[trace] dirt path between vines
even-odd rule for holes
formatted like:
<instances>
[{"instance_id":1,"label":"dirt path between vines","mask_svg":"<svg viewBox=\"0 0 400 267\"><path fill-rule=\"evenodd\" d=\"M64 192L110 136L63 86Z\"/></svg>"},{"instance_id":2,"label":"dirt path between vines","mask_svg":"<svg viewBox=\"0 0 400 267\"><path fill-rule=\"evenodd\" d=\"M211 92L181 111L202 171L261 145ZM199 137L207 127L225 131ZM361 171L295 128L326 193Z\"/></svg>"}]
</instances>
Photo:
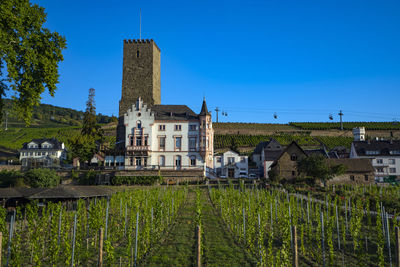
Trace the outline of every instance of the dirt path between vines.
<instances>
[{"instance_id":1,"label":"dirt path between vines","mask_svg":"<svg viewBox=\"0 0 400 267\"><path fill-rule=\"evenodd\" d=\"M256 264L254 260L239 246L235 242L232 235L228 230L222 219L214 208L209 198L209 195L205 189L202 193L202 212L203 234L203 261L204 266L255 266Z\"/></svg>"},{"instance_id":2,"label":"dirt path between vines","mask_svg":"<svg viewBox=\"0 0 400 267\"><path fill-rule=\"evenodd\" d=\"M173 227L163 242L153 247L151 253L139 266L195 266L196 257L195 248L196 241L195 234L195 221L196 193L191 188L188 193L188 197L181 210ZM206 190L202 190L201 198L202 204L203 245L202 266L255 266L255 261L239 246L235 242L233 238L212 205Z\"/></svg>"},{"instance_id":3,"label":"dirt path between vines","mask_svg":"<svg viewBox=\"0 0 400 267\"><path fill-rule=\"evenodd\" d=\"M194 225L196 194L191 190L189 190L186 201L181 208L180 212L173 227L169 233L167 233L166 239L160 244L152 248L152 252L140 266L195 266L195 223Z\"/></svg>"}]
</instances>

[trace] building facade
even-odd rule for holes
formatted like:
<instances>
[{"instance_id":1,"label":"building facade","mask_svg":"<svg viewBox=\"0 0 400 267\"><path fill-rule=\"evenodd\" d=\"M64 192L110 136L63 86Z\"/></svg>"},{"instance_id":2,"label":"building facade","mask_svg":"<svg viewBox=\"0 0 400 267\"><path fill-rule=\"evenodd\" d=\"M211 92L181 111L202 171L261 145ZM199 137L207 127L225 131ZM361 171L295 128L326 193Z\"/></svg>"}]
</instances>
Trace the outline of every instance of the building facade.
<instances>
[{"instance_id":1,"label":"building facade","mask_svg":"<svg viewBox=\"0 0 400 267\"><path fill-rule=\"evenodd\" d=\"M21 164L23 168L52 167L60 167L62 160L66 159L66 152L64 144L60 142L56 139L52 138L50 139L33 139L29 142L23 144L23 147L20 151L20 158Z\"/></svg>"},{"instance_id":2,"label":"building facade","mask_svg":"<svg viewBox=\"0 0 400 267\"><path fill-rule=\"evenodd\" d=\"M352 143L350 151L350 158L366 158L370 160L374 169L375 180L379 181L383 181L384 178L393 177L400 178L400 140L385 140L377 138L370 140L366 140L365 135L365 130L363 126L359 128L353 128L354 141Z\"/></svg>"},{"instance_id":3,"label":"building facade","mask_svg":"<svg viewBox=\"0 0 400 267\"><path fill-rule=\"evenodd\" d=\"M208 110L204 99L201 111L198 115L185 105L154 105L150 107L139 98L121 119L125 129L124 140L119 141L123 144L125 150L124 161L123 165L125 170L157 169L171 169L178 170L206 168L213 168L213 138L214 134L212 126L211 115ZM113 160L110 158L106 158L106 166L108 161Z\"/></svg>"},{"instance_id":4,"label":"building facade","mask_svg":"<svg viewBox=\"0 0 400 267\"><path fill-rule=\"evenodd\" d=\"M241 178L248 178L248 156L242 155L234 151L230 150L220 154L214 156L214 168L215 172L218 177Z\"/></svg>"}]
</instances>

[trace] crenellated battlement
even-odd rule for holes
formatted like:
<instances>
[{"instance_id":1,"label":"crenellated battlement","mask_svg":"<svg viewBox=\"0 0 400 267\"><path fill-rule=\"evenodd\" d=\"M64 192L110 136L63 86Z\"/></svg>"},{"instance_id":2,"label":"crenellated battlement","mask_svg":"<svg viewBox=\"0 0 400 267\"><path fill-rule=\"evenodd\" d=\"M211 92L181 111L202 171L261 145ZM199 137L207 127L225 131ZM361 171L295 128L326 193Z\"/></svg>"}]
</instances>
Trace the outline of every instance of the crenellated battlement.
<instances>
[{"instance_id":1,"label":"crenellated battlement","mask_svg":"<svg viewBox=\"0 0 400 267\"><path fill-rule=\"evenodd\" d=\"M160 49L154 41L153 39L124 39L124 43L127 44L150 44L150 43L154 44L156 48L160 51Z\"/></svg>"}]
</instances>

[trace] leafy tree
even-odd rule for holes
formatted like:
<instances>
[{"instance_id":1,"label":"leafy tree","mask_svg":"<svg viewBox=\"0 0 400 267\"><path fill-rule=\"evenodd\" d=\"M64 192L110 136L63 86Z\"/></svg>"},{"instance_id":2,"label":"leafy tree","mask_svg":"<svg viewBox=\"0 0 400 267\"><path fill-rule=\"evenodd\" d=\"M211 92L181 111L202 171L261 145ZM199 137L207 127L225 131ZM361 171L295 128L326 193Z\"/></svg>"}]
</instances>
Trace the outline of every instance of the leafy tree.
<instances>
[{"instance_id":1,"label":"leafy tree","mask_svg":"<svg viewBox=\"0 0 400 267\"><path fill-rule=\"evenodd\" d=\"M32 169L25 173L25 182L32 187L51 187L59 185L60 181L60 177L57 175L56 171L48 169L42 168L38 169Z\"/></svg>"},{"instance_id":2,"label":"leafy tree","mask_svg":"<svg viewBox=\"0 0 400 267\"><path fill-rule=\"evenodd\" d=\"M337 165L332 165L327 162L326 158L321 155L309 155L311 156L305 157L298 161L298 169L299 173L303 173L307 176L314 178L314 180L319 179L326 185L326 181L334 177L335 176L343 174L346 170L345 166L341 164Z\"/></svg>"},{"instance_id":3,"label":"leafy tree","mask_svg":"<svg viewBox=\"0 0 400 267\"><path fill-rule=\"evenodd\" d=\"M13 97L15 101L14 108L18 117L23 120L28 125L30 124L33 108L40 104L41 94L47 89L51 96L54 96L59 77L58 70L58 63L63 60L62 50L66 48L66 39L56 32L52 32L43 26L46 21L46 14L43 8L35 4L33 5L27 0L1 0L0 5L0 117L2 114L3 102L3 98L8 90L15 91Z\"/></svg>"},{"instance_id":4,"label":"leafy tree","mask_svg":"<svg viewBox=\"0 0 400 267\"><path fill-rule=\"evenodd\" d=\"M76 135L71 137L68 141L68 147L71 152L73 158L79 158L80 163L82 163L86 161L89 161L97 150L97 146L92 137L85 135Z\"/></svg>"}]
</instances>

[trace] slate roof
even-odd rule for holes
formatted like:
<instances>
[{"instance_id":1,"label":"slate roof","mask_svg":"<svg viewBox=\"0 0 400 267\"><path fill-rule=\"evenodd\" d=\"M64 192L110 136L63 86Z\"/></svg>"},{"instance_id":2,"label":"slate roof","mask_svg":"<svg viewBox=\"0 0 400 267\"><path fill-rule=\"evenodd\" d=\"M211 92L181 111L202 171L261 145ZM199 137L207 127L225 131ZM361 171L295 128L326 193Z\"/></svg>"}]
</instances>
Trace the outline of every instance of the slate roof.
<instances>
[{"instance_id":1,"label":"slate roof","mask_svg":"<svg viewBox=\"0 0 400 267\"><path fill-rule=\"evenodd\" d=\"M374 169L371 163L370 159L362 158L350 158L344 159L328 159L327 160L330 164L335 165L343 164L346 168L346 172L367 173L374 172Z\"/></svg>"},{"instance_id":2,"label":"slate roof","mask_svg":"<svg viewBox=\"0 0 400 267\"><path fill-rule=\"evenodd\" d=\"M284 148L276 139L272 138L271 137L269 141L264 141L259 143L256 147L253 153L256 154L261 154L261 152L263 149L266 150L277 150L282 151ZM270 144L274 144L278 145L283 149L279 149L272 147L273 148L268 148L268 147Z\"/></svg>"},{"instance_id":3,"label":"slate roof","mask_svg":"<svg viewBox=\"0 0 400 267\"><path fill-rule=\"evenodd\" d=\"M350 149L346 147L342 146L337 146L333 148L328 152L330 158L349 158L350 153Z\"/></svg>"},{"instance_id":4,"label":"slate roof","mask_svg":"<svg viewBox=\"0 0 400 267\"><path fill-rule=\"evenodd\" d=\"M199 115L205 115L209 114L207 107L205 97L203 100L201 111Z\"/></svg>"},{"instance_id":5,"label":"slate roof","mask_svg":"<svg viewBox=\"0 0 400 267\"><path fill-rule=\"evenodd\" d=\"M52 188L17 188L19 187L11 188L0 188L0 198L17 198L40 199L55 199L72 198L76 199L80 198L95 197L110 196L114 191L111 189L99 186L59 186Z\"/></svg>"},{"instance_id":6,"label":"slate roof","mask_svg":"<svg viewBox=\"0 0 400 267\"><path fill-rule=\"evenodd\" d=\"M275 161L282 153L282 152L284 149L280 150L268 151L265 150L264 152L265 160L268 161Z\"/></svg>"},{"instance_id":7,"label":"slate roof","mask_svg":"<svg viewBox=\"0 0 400 267\"><path fill-rule=\"evenodd\" d=\"M28 149L27 146L29 143L33 142L37 144L38 144L38 148L41 149L41 147L42 143L47 142L52 144L53 146L54 147L50 149L62 149L62 143L57 140L58 139L52 138L43 138L39 139L33 139L30 141L23 144L23 149Z\"/></svg>"},{"instance_id":8,"label":"slate roof","mask_svg":"<svg viewBox=\"0 0 400 267\"><path fill-rule=\"evenodd\" d=\"M157 120L198 120L198 115L189 108L188 106L184 105L155 105L151 107L152 112L154 112L156 121Z\"/></svg>"},{"instance_id":9,"label":"slate roof","mask_svg":"<svg viewBox=\"0 0 400 267\"><path fill-rule=\"evenodd\" d=\"M353 141L353 145L355 149L358 156L370 156L374 157L379 156L400 156L400 154L394 154L389 151L400 151L400 140L369 140L367 141ZM380 153L371 155L372 154L367 154L366 151L380 151L378 152Z\"/></svg>"}]
</instances>

